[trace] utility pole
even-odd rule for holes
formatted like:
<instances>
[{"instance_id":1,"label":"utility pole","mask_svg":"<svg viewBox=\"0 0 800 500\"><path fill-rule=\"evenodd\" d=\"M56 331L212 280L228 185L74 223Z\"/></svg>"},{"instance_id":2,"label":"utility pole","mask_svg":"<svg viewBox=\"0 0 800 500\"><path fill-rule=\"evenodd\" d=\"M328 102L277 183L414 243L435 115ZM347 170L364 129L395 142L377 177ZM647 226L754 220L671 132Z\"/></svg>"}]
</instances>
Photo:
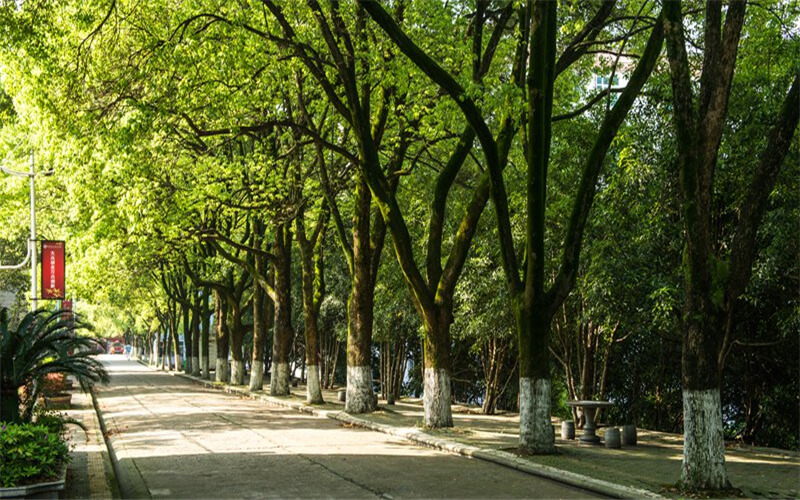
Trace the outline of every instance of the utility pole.
<instances>
[{"instance_id":1,"label":"utility pole","mask_svg":"<svg viewBox=\"0 0 800 500\"><path fill-rule=\"evenodd\" d=\"M34 161L34 154L31 150L30 157L30 169L28 174L30 185L30 238L29 243L31 247L31 310L36 311L38 307L37 272L37 261L38 253L36 243L35 202L35 182Z\"/></svg>"},{"instance_id":2,"label":"utility pole","mask_svg":"<svg viewBox=\"0 0 800 500\"><path fill-rule=\"evenodd\" d=\"M24 261L19 264L6 266L0 265L0 270L5 269L20 269L26 265L28 260L30 260L31 266L31 282L30 290L31 310L34 311L38 308L37 271L37 262L38 252L36 246L37 241L35 215L35 179L38 174L35 172L34 153L30 152L30 159L29 172L19 172L12 170L0 165L0 170L10 175L21 177L28 177L30 185L29 189L30 205L30 238L28 242L28 252ZM39 173L46 176L50 175L54 172L51 170Z\"/></svg>"}]
</instances>

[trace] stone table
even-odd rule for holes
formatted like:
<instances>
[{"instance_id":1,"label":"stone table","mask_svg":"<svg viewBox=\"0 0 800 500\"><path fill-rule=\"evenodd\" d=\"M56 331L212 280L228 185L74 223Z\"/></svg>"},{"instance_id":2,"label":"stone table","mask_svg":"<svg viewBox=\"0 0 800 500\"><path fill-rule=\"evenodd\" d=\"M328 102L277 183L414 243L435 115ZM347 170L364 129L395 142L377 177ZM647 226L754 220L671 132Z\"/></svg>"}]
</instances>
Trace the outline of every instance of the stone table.
<instances>
[{"instance_id":1,"label":"stone table","mask_svg":"<svg viewBox=\"0 0 800 500\"><path fill-rule=\"evenodd\" d=\"M585 400L567 401L568 405L582 409L585 416L585 421L583 431L580 437L581 442L592 444L599 444L601 440L595 433L596 428L595 423L595 414L598 409L614 406L613 403L607 401Z\"/></svg>"}]
</instances>

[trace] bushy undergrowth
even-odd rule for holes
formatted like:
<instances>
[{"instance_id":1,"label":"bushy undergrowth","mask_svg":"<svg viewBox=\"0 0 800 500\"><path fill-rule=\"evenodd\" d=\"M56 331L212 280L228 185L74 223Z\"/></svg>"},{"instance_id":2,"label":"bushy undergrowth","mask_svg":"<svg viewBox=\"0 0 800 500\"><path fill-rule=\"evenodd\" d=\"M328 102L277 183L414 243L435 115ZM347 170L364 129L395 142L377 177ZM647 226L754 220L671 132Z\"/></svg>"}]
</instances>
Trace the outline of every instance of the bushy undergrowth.
<instances>
[{"instance_id":1,"label":"bushy undergrowth","mask_svg":"<svg viewBox=\"0 0 800 500\"><path fill-rule=\"evenodd\" d=\"M28 423L17 424L11 423L3 423L0 429L0 486L11 487L49 480L56 480L63 464L69 460L69 450L64 437L64 422L56 415L47 414L40 416L36 424Z\"/></svg>"}]
</instances>

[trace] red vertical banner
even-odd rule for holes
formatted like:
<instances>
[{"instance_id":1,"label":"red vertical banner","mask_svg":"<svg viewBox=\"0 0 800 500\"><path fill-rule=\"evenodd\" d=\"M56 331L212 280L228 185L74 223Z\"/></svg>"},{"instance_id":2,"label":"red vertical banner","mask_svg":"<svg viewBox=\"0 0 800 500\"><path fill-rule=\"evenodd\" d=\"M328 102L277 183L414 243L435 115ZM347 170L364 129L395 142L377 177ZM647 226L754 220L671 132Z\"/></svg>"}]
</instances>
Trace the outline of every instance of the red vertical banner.
<instances>
[{"instance_id":1,"label":"red vertical banner","mask_svg":"<svg viewBox=\"0 0 800 500\"><path fill-rule=\"evenodd\" d=\"M42 263L41 286L41 298L46 299L65 299L65 245L64 241L42 241Z\"/></svg>"}]
</instances>

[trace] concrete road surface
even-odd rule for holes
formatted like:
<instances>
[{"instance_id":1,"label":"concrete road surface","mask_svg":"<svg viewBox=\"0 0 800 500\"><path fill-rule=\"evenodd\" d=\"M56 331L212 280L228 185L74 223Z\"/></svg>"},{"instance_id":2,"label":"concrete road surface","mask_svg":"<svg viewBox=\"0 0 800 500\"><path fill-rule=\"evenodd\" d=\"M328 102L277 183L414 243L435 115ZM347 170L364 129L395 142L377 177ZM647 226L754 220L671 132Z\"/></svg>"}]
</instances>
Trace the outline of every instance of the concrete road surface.
<instances>
[{"instance_id":1,"label":"concrete road surface","mask_svg":"<svg viewBox=\"0 0 800 500\"><path fill-rule=\"evenodd\" d=\"M270 406L201 387L181 378L153 371L120 355L101 355L112 376L111 384L98 390L97 397L114 452L123 496L129 498L564 498L586 498L597 496L588 492L489 463L435 451L378 432L346 427L337 421Z\"/></svg>"}]
</instances>

